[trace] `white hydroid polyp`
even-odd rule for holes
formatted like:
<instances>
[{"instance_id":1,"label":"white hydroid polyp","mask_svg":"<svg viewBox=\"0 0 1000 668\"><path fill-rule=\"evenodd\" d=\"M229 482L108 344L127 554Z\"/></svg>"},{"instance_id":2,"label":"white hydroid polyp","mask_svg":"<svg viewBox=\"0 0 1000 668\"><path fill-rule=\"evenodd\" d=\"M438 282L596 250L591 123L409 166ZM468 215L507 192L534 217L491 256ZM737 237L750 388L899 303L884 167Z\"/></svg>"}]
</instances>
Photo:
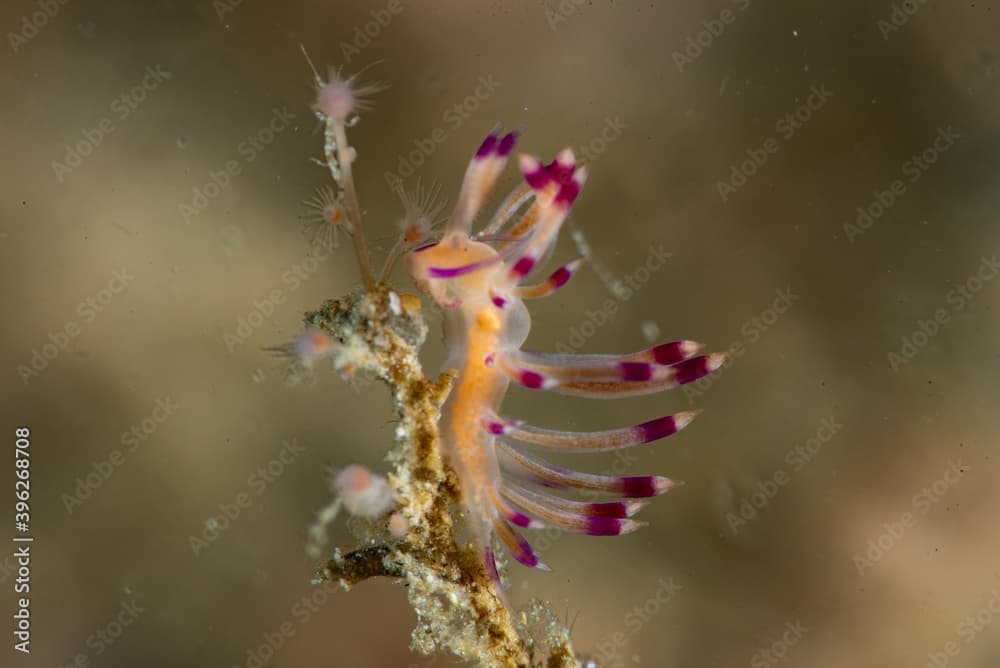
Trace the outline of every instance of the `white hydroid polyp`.
<instances>
[{"instance_id":1,"label":"white hydroid polyp","mask_svg":"<svg viewBox=\"0 0 1000 668\"><path fill-rule=\"evenodd\" d=\"M394 507L398 501L395 492L386 477L374 473L361 464L351 464L337 473L333 482L334 487L348 512L353 515L371 519L383 515Z\"/></svg>"},{"instance_id":2,"label":"white hydroid polyp","mask_svg":"<svg viewBox=\"0 0 1000 668\"><path fill-rule=\"evenodd\" d=\"M359 112L370 110L373 106L372 96L384 90L386 86L378 82L360 83L358 79L360 72L347 78L342 78L339 70L331 68L329 80L323 83L317 76L317 96L315 106L316 110L327 118L332 118L345 123L349 118Z\"/></svg>"},{"instance_id":3,"label":"white hydroid polyp","mask_svg":"<svg viewBox=\"0 0 1000 668\"><path fill-rule=\"evenodd\" d=\"M330 68L327 82L321 78L303 46L302 51L313 72L317 95L314 109L325 118L345 122L356 113L369 110L373 107L372 96L386 89L387 86L379 82L362 83L357 80L368 66L345 79L340 68Z\"/></svg>"}]
</instances>

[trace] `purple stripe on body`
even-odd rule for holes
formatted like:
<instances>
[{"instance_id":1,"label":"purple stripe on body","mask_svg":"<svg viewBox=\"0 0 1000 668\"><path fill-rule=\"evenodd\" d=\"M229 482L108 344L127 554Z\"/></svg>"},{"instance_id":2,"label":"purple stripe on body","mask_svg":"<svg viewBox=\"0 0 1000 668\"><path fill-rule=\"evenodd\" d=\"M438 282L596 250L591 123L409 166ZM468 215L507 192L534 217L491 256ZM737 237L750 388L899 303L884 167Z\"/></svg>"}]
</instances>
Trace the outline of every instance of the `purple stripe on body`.
<instances>
[{"instance_id":1,"label":"purple stripe on body","mask_svg":"<svg viewBox=\"0 0 1000 668\"><path fill-rule=\"evenodd\" d=\"M499 255L495 255L466 265L462 265L455 267L429 267L427 270L428 276L432 278L453 278L477 271L502 261L503 257Z\"/></svg>"},{"instance_id":2,"label":"purple stripe on body","mask_svg":"<svg viewBox=\"0 0 1000 668\"><path fill-rule=\"evenodd\" d=\"M463 275L476 269L475 265L464 265L464 266L449 268L433 267L427 268L428 276L432 278L452 278Z\"/></svg>"}]
</instances>

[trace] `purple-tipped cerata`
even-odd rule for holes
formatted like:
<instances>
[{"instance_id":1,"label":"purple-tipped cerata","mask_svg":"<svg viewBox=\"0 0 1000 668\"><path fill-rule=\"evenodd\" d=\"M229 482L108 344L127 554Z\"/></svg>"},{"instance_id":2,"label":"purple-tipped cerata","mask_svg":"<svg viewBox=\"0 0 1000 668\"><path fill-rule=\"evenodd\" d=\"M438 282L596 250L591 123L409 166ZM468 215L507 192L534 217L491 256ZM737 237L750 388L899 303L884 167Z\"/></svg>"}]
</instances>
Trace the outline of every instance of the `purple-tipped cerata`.
<instances>
[{"instance_id":1,"label":"purple-tipped cerata","mask_svg":"<svg viewBox=\"0 0 1000 668\"><path fill-rule=\"evenodd\" d=\"M496 133L490 133L483 141L475 154L475 159L483 159L493 154L497 148L498 142L498 137Z\"/></svg>"},{"instance_id":2,"label":"purple-tipped cerata","mask_svg":"<svg viewBox=\"0 0 1000 668\"><path fill-rule=\"evenodd\" d=\"M522 156L520 163L522 174L526 182L532 189L537 190L544 188L552 179L548 171L545 167L538 159L531 156Z\"/></svg>"},{"instance_id":3,"label":"purple-tipped cerata","mask_svg":"<svg viewBox=\"0 0 1000 668\"><path fill-rule=\"evenodd\" d=\"M471 533L491 569L493 540L497 539L518 562L533 568L548 569L515 527L529 531L544 527L597 536L623 535L641 527L633 518L649 501L681 484L667 477L648 475L623 476L577 471L548 461L528 450L546 449L558 452L602 452L634 447L648 447L683 430L695 417L696 411L679 412L627 426L595 431L566 431L530 425L501 414L500 407L510 386L587 398L614 399L662 392L699 379L720 367L726 357L720 354L698 356L702 344L680 339L622 355L581 352L544 353L521 348L532 324L524 300L549 297L567 283L581 265L581 258L556 269L546 280L531 286L520 285L552 251L571 208L576 204L587 179L587 167L578 165L572 149L563 149L548 163L526 153L517 156L522 182L505 198L480 235L471 231L518 140L516 131L501 135L499 128L486 137L467 166L457 204L440 240L410 255L411 270L417 280L447 312L445 320L449 363L457 373L441 425L445 454L457 477Z\"/></svg>"},{"instance_id":4,"label":"purple-tipped cerata","mask_svg":"<svg viewBox=\"0 0 1000 668\"><path fill-rule=\"evenodd\" d=\"M501 157L506 157L510 155L516 144L518 136L518 132L510 132L501 139L497 148L497 154Z\"/></svg>"}]
</instances>

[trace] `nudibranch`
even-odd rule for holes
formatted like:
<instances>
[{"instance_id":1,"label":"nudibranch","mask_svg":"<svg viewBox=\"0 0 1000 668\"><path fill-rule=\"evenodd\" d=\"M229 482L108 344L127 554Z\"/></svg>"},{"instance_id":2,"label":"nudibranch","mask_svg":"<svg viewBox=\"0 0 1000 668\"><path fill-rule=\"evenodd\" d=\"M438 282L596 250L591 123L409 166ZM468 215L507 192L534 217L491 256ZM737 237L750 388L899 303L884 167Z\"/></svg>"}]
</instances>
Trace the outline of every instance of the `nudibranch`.
<instances>
[{"instance_id":1,"label":"nudibranch","mask_svg":"<svg viewBox=\"0 0 1000 668\"><path fill-rule=\"evenodd\" d=\"M693 419L696 412L682 412L627 427L595 432L570 432L532 426L500 414L501 404L511 382L526 388L582 397L608 399L656 393L694 381L722 366L724 354L697 355L702 345L688 340L665 343L633 354L550 354L521 349L531 326L525 299L548 297L568 282L581 263L580 259L557 269L542 282L528 286L521 284L546 258L586 180L586 167L577 165L572 149L564 149L547 165L534 156L520 154L518 164L524 180L506 198L480 233L471 234L472 225L498 180L517 142L517 133L487 135L469 163L455 208L438 241L417 248L408 255L409 269L416 283L443 308L447 368L459 371L453 391L444 407L441 422L444 456L457 475L468 525L491 573L498 579L492 540L496 537L525 566L549 570L514 527L531 529L546 526L591 535L617 535L634 531L640 524L631 518L649 501L677 484L669 478L651 475L622 477L584 473L561 467L524 451L524 445L564 452L603 452L644 444L675 434ZM606 501L582 501L550 493L543 488L607 497Z\"/></svg>"}]
</instances>

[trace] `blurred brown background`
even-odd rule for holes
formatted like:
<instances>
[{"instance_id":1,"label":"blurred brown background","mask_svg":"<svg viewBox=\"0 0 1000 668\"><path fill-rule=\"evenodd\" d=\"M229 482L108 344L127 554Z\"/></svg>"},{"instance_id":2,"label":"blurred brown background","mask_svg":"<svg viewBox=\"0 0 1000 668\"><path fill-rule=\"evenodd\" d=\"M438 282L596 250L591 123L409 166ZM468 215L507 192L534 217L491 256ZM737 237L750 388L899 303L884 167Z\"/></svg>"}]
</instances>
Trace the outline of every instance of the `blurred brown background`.
<instances>
[{"instance_id":1,"label":"blurred brown background","mask_svg":"<svg viewBox=\"0 0 1000 668\"><path fill-rule=\"evenodd\" d=\"M382 581L310 602L312 563L304 557L305 530L328 497L324 467L359 461L381 469L393 428L383 387L349 388L332 372L288 388L282 367L260 351L295 336L302 312L348 290L357 278L348 247L312 265L300 205L328 176L307 160L322 153L301 42L316 62L361 67L391 86L353 131L359 191L376 246L388 247L401 207L384 180L437 127L446 133L407 182L439 180L452 203L470 152L496 122L525 129L521 148L548 157L566 144L589 149L593 169L573 219L610 273L645 281L605 324L594 312L613 294L587 269L557 297L535 305L531 348L623 353L662 339L692 338L742 353L708 386L638 400L598 404L512 391L505 412L548 427L578 429L619 426L694 406L706 411L684 434L635 452L629 471L666 473L689 483L643 511L649 527L624 538L536 537L553 574L512 570L514 601L540 596L573 625L577 648L608 666L995 666L1000 662L997 407L997 225L998 11L994 3L784 2L290 2L16 2L0 9L6 44L0 60L5 167L0 248L6 323L2 352L4 421L11 451L17 424L32 429L33 652L2 665L152 666L423 666L429 661L407 650L413 619L401 588ZM199 550L190 541L242 493L252 502ZM571 458L574 466L600 472L616 466L614 457ZM651 275L636 271L659 246L673 256ZM437 317L426 353L430 371L442 359ZM286 637L269 664L257 657L284 624ZM752 156L741 188L719 187ZM259 474L294 440L278 475ZM14 581L9 556L0 572L6 602ZM341 520L331 538L344 546L355 542ZM565 234L555 259L577 253ZM858 206L880 214L858 226Z\"/></svg>"}]
</instances>

